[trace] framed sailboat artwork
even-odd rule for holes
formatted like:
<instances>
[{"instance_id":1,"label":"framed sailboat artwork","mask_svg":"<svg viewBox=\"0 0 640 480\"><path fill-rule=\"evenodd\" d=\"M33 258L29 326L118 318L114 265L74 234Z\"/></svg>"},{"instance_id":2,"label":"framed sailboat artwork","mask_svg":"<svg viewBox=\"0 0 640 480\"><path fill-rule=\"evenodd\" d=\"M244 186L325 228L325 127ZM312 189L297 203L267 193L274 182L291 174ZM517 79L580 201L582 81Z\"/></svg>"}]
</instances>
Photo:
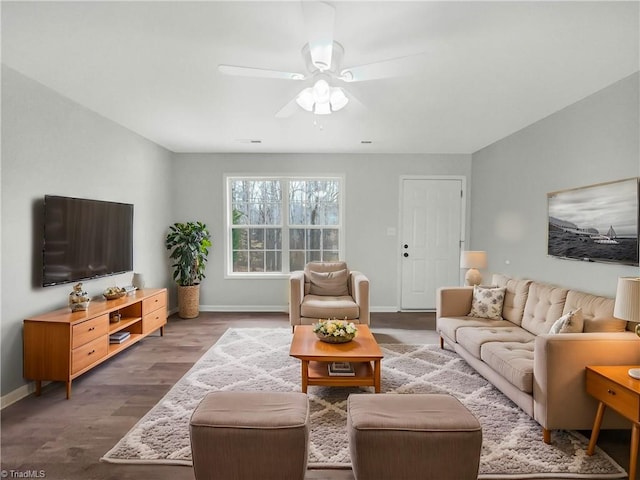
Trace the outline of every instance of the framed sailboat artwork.
<instances>
[{"instance_id":1,"label":"framed sailboat artwork","mask_svg":"<svg viewBox=\"0 0 640 480\"><path fill-rule=\"evenodd\" d=\"M640 188L640 176L627 179L553 192L547 194L548 206L548 256L595 262L613 263L636 266L640 265L639 260Z\"/></svg>"}]
</instances>

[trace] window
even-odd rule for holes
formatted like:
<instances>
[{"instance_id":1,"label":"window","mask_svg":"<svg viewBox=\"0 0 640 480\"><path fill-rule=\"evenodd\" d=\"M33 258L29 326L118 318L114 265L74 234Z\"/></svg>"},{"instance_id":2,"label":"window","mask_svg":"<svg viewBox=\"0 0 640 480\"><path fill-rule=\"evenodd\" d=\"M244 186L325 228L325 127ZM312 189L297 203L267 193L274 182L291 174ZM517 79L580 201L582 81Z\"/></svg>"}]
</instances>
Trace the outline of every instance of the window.
<instances>
[{"instance_id":1,"label":"window","mask_svg":"<svg viewBox=\"0 0 640 480\"><path fill-rule=\"evenodd\" d=\"M280 274L302 269L308 261L331 261L340 259L342 250L341 205L341 188L342 182L340 178L246 177L227 177L228 205L229 255L228 274Z\"/></svg>"}]
</instances>

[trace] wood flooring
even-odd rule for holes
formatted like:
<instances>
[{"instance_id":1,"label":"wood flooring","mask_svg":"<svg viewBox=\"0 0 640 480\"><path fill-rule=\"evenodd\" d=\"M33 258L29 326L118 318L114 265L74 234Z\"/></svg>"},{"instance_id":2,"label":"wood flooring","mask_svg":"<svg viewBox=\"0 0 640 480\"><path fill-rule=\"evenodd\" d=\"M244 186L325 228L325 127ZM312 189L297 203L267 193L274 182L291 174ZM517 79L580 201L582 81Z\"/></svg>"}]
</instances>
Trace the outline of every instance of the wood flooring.
<instances>
[{"instance_id":1,"label":"wood flooring","mask_svg":"<svg viewBox=\"0 0 640 480\"><path fill-rule=\"evenodd\" d=\"M72 382L72 399L66 401L64 383L53 383L45 386L41 397L30 396L1 410L0 475L7 478L41 478L61 480L194 480L192 468L182 466L113 464L100 462L99 458L114 446L141 417L152 408L229 327L288 327L288 315L279 313L202 313L197 319L184 320L174 316L169 318L164 337L154 334ZM436 343L438 338L434 330L434 313L373 313L370 327L380 343ZM629 457L629 431L602 431L598 445L626 469ZM308 470L306 480L354 480L351 470Z\"/></svg>"}]
</instances>

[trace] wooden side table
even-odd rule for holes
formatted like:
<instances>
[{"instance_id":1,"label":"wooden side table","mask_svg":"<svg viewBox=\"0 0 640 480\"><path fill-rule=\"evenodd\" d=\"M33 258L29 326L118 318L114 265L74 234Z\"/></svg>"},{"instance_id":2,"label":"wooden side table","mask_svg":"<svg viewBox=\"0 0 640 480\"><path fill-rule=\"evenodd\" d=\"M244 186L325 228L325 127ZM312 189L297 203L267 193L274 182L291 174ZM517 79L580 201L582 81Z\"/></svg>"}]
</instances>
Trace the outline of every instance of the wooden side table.
<instances>
[{"instance_id":1,"label":"wooden side table","mask_svg":"<svg viewBox=\"0 0 640 480\"><path fill-rule=\"evenodd\" d=\"M640 381L629 376L627 372L631 368L637 368L636 364L626 366L586 366L586 389L588 393L599 401L598 407L587 452L588 455L593 455L606 407L609 407L631 421L632 426L629 469L628 474L630 479L635 479L640 433Z\"/></svg>"}]
</instances>

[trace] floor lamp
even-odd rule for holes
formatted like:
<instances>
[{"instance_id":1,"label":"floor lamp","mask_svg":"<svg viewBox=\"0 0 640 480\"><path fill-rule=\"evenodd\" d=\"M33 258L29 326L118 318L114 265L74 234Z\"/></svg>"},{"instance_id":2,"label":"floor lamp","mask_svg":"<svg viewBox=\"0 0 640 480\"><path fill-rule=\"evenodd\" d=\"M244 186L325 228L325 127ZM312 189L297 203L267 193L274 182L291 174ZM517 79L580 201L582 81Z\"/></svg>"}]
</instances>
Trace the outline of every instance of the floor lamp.
<instances>
[{"instance_id":1,"label":"floor lamp","mask_svg":"<svg viewBox=\"0 0 640 480\"><path fill-rule=\"evenodd\" d=\"M620 319L637 323L635 330L636 334L640 337L640 278L628 277L620 277L618 280L613 316ZM640 380L640 368L633 368L628 371L629 376Z\"/></svg>"},{"instance_id":2,"label":"floor lamp","mask_svg":"<svg viewBox=\"0 0 640 480\"><path fill-rule=\"evenodd\" d=\"M482 281L482 276L477 269L482 269L487 267L487 256L485 251L462 251L460 259L460 269L464 268L468 269L465 275L465 283L470 286L479 285Z\"/></svg>"}]
</instances>

